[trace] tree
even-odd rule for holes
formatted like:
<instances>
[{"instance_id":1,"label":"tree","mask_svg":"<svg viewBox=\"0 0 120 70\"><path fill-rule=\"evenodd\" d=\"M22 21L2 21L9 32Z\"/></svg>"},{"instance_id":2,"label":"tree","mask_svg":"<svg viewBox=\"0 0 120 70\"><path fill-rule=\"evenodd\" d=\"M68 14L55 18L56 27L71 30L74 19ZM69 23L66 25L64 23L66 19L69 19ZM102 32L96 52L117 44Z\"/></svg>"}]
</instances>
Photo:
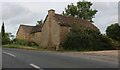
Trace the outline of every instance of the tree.
<instances>
[{"instance_id":1,"label":"tree","mask_svg":"<svg viewBox=\"0 0 120 70\"><path fill-rule=\"evenodd\" d=\"M5 30L4 21L1 28L2 38L2 44L5 45L3 44L8 44L10 41L9 34L4 32L6 31Z\"/></svg>"},{"instance_id":2,"label":"tree","mask_svg":"<svg viewBox=\"0 0 120 70\"><path fill-rule=\"evenodd\" d=\"M42 18L40 21L37 21L37 25L39 25L43 23L43 22Z\"/></svg>"},{"instance_id":3,"label":"tree","mask_svg":"<svg viewBox=\"0 0 120 70\"><path fill-rule=\"evenodd\" d=\"M2 36L3 37L5 37L5 31L4 22L3 22L1 30Z\"/></svg>"},{"instance_id":4,"label":"tree","mask_svg":"<svg viewBox=\"0 0 120 70\"><path fill-rule=\"evenodd\" d=\"M3 45L11 43L10 42L9 33L5 33L5 37L2 37L2 43Z\"/></svg>"},{"instance_id":5,"label":"tree","mask_svg":"<svg viewBox=\"0 0 120 70\"><path fill-rule=\"evenodd\" d=\"M12 33L8 33L9 36L12 41L15 37Z\"/></svg>"},{"instance_id":6,"label":"tree","mask_svg":"<svg viewBox=\"0 0 120 70\"><path fill-rule=\"evenodd\" d=\"M78 3L77 1L77 5L74 5L72 2L71 4L66 7L68 8L65 8L65 12L64 10L62 14L68 16L76 17L80 19L84 19L90 21L91 22L93 22L92 19L93 17L94 19L96 12L97 14L97 10L95 10L91 9L92 3L91 2L83 1L84 2L79 1Z\"/></svg>"},{"instance_id":7,"label":"tree","mask_svg":"<svg viewBox=\"0 0 120 70\"><path fill-rule=\"evenodd\" d=\"M75 17L78 12L77 10L77 6L73 5L73 3L70 4L72 5L68 5L66 9L65 7L65 14L63 10L63 15L68 15L74 17Z\"/></svg>"},{"instance_id":8,"label":"tree","mask_svg":"<svg viewBox=\"0 0 120 70\"><path fill-rule=\"evenodd\" d=\"M113 24L111 24L111 25L107 27L106 31L106 35L111 38L117 41L120 41L120 25L117 23Z\"/></svg>"}]
</instances>

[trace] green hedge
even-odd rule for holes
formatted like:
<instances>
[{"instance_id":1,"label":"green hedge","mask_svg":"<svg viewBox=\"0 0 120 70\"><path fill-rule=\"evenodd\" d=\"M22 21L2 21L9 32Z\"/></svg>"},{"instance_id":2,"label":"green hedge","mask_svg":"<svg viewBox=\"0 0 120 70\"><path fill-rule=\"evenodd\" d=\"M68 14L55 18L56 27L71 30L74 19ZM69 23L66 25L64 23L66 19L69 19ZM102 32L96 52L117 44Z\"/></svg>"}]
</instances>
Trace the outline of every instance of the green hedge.
<instances>
[{"instance_id":1,"label":"green hedge","mask_svg":"<svg viewBox=\"0 0 120 70\"><path fill-rule=\"evenodd\" d=\"M68 35L64 42L62 44L62 48L66 50L72 50L83 51L87 51L92 50L90 51L97 50L105 50L114 49L113 45L114 47L114 45L111 39L110 40L107 36L100 34L100 32L98 30L88 29L85 28L80 26L73 26L70 33Z\"/></svg>"},{"instance_id":2,"label":"green hedge","mask_svg":"<svg viewBox=\"0 0 120 70\"><path fill-rule=\"evenodd\" d=\"M15 39L11 41L11 44L17 45L30 46L38 46L38 44L34 43L36 42L30 41L19 39Z\"/></svg>"}]
</instances>

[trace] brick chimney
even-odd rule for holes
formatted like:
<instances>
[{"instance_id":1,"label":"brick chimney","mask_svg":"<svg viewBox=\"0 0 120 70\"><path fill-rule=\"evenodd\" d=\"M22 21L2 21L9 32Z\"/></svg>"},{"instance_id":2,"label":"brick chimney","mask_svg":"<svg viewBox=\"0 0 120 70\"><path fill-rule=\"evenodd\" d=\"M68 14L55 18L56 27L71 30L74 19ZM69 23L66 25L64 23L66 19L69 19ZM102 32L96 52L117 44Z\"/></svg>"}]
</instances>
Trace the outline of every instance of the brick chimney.
<instances>
[{"instance_id":1,"label":"brick chimney","mask_svg":"<svg viewBox=\"0 0 120 70\"><path fill-rule=\"evenodd\" d=\"M48 11L48 16L54 16L55 12L55 10L51 9L49 10Z\"/></svg>"}]
</instances>

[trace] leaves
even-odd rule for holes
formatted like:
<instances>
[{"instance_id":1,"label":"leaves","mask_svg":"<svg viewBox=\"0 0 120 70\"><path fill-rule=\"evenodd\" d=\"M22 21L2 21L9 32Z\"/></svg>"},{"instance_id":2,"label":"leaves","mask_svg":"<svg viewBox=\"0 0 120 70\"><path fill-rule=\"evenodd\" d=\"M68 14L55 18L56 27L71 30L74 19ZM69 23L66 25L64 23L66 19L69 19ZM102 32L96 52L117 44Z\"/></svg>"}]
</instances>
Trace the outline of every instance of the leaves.
<instances>
[{"instance_id":1,"label":"leaves","mask_svg":"<svg viewBox=\"0 0 120 70\"><path fill-rule=\"evenodd\" d=\"M1 30L2 36L3 37L5 37L5 31L4 22L3 22Z\"/></svg>"},{"instance_id":2,"label":"leaves","mask_svg":"<svg viewBox=\"0 0 120 70\"><path fill-rule=\"evenodd\" d=\"M68 50L73 50L82 51L97 50L105 50L114 49L112 42L112 40L107 37L108 36L103 35L98 31L97 30L89 29L79 26L72 26L72 28L70 32L65 40L62 45L63 49Z\"/></svg>"},{"instance_id":3,"label":"leaves","mask_svg":"<svg viewBox=\"0 0 120 70\"><path fill-rule=\"evenodd\" d=\"M113 24L107 27L106 32L107 36L115 40L120 41L120 27L118 23L114 23L116 24Z\"/></svg>"},{"instance_id":4,"label":"leaves","mask_svg":"<svg viewBox=\"0 0 120 70\"><path fill-rule=\"evenodd\" d=\"M71 5L66 6L69 8L66 9L65 7L65 11L68 13L65 14L75 17L77 13L77 7L73 5L73 3L71 3Z\"/></svg>"},{"instance_id":5,"label":"leaves","mask_svg":"<svg viewBox=\"0 0 120 70\"><path fill-rule=\"evenodd\" d=\"M72 2L69 6L68 4L66 9L65 7L65 11L63 11L63 15L75 17L82 19L89 20L87 21L93 22L92 19L93 18L95 18L95 14L97 13L97 10L95 10L91 9L92 3L91 2L83 1L84 2L79 1L78 3L77 1L77 5L74 5Z\"/></svg>"},{"instance_id":6,"label":"leaves","mask_svg":"<svg viewBox=\"0 0 120 70\"><path fill-rule=\"evenodd\" d=\"M43 22L42 18L40 21L37 21L37 25L39 25L43 23Z\"/></svg>"},{"instance_id":7,"label":"leaves","mask_svg":"<svg viewBox=\"0 0 120 70\"><path fill-rule=\"evenodd\" d=\"M5 44L9 44L10 40L9 35L8 33L5 33L5 30L4 21L1 28L1 34L2 32L1 36L2 34L2 44L4 45Z\"/></svg>"}]
</instances>

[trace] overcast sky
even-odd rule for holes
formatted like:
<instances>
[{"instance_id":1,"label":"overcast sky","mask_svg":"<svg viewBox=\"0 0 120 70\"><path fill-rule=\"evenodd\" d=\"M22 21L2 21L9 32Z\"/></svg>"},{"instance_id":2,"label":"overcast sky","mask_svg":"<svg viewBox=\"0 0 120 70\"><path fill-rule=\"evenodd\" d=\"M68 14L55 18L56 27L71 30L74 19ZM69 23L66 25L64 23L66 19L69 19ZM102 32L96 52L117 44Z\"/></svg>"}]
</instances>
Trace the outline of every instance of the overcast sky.
<instances>
[{"instance_id":1,"label":"overcast sky","mask_svg":"<svg viewBox=\"0 0 120 70\"><path fill-rule=\"evenodd\" d=\"M1 4L0 2L0 20L1 24L0 24L1 26L3 20L5 23L5 27L7 32L10 32L14 34L15 35L17 31L20 24L35 25L36 25L36 21L40 20L45 18L47 14L49 9L53 9L57 12L55 13L61 14L65 7L72 2L72 0L64 2L61 0L61 2L55 2L57 1L51 2L49 0L49 2L45 0L44 2L42 1L38 2L40 1L30 0L28 3L27 1L25 2L21 0L22 1L17 0L17 2L14 1L16 0L10 0L12 1L8 2L5 0L4 1L3 0ZM93 5L92 7L93 9L97 9L98 11L96 15L95 14L94 24L99 28L102 33L105 33L106 28L111 24L118 22L118 4L117 0L111 0L108 2L102 2L104 1L98 2L92 1ZM74 3L78 2L76 1L78 0L74 1Z\"/></svg>"}]
</instances>

